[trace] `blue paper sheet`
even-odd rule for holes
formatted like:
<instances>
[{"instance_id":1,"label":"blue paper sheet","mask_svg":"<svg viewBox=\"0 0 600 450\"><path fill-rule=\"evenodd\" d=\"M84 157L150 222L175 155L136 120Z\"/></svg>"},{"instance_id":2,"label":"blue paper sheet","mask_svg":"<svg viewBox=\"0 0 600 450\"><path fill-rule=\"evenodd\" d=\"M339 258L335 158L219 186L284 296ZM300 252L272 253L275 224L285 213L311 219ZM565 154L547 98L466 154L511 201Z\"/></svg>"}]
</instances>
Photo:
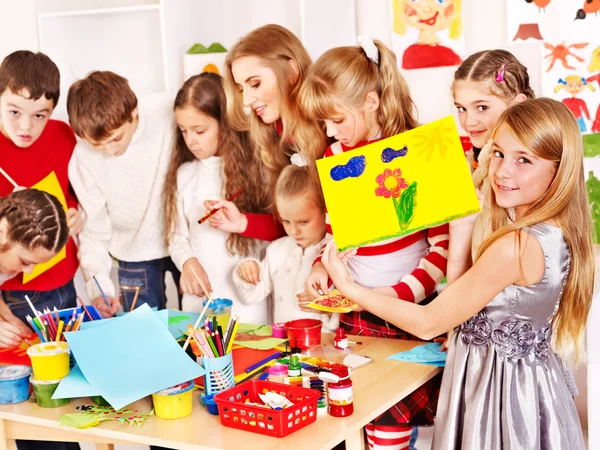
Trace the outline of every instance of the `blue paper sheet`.
<instances>
[{"instance_id":1,"label":"blue paper sheet","mask_svg":"<svg viewBox=\"0 0 600 450\"><path fill-rule=\"evenodd\" d=\"M54 393L52 399L74 398L83 397L88 397L100 395L100 391L92 387L84 376L77 364L76 364L67 376L61 382Z\"/></svg>"},{"instance_id":2,"label":"blue paper sheet","mask_svg":"<svg viewBox=\"0 0 600 450\"><path fill-rule=\"evenodd\" d=\"M448 352L441 351L441 343L429 343L418 346L408 351L397 353L388 357L389 360L394 360L427 364L439 366L444 366Z\"/></svg>"},{"instance_id":3,"label":"blue paper sheet","mask_svg":"<svg viewBox=\"0 0 600 450\"><path fill-rule=\"evenodd\" d=\"M64 334L83 374L91 386L98 391L116 410L155 392L204 375L204 370L185 353L159 318L145 303L132 312L112 320L102 326Z\"/></svg>"},{"instance_id":4,"label":"blue paper sheet","mask_svg":"<svg viewBox=\"0 0 600 450\"><path fill-rule=\"evenodd\" d=\"M87 322L83 322L80 327L80 330L83 330L93 328L107 324L116 319L115 317L111 318L107 318L100 320L96 320ZM165 327L168 327L169 319L169 313L167 309L162 309L164 310L157 311L155 307L153 307L152 310L157 317L161 320ZM127 315L127 313L122 313L117 315L117 318Z\"/></svg>"}]
</instances>

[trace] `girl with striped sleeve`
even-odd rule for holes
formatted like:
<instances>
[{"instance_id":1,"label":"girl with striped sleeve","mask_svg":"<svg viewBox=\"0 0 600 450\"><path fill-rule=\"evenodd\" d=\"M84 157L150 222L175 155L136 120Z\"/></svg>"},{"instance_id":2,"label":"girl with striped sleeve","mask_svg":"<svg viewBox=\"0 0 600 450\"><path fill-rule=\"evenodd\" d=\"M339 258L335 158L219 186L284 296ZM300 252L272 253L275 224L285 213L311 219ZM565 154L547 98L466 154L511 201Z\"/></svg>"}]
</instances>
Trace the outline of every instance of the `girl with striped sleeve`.
<instances>
[{"instance_id":1,"label":"girl with striped sleeve","mask_svg":"<svg viewBox=\"0 0 600 450\"><path fill-rule=\"evenodd\" d=\"M366 37L359 37L359 46L334 48L326 52L310 69L299 95L300 104L304 115L325 122L328 137L333 137L337 141L326 150L325 157L354 149L417 127L416 111L407 86L397 67L395 54L381 43ZM356 282L377 292L411 302L422 304L431 300L435 294L436 285L445 277L448 245L448 224L417 232L411 235L361 247L349 262L349 269ZM408 448L413 426L432 424L436 408L441 376L437 376L387 411L366 427L369 448ZM366 310L357 311L342 315L341 324L348 334L403 339L418 339ZM328 288L328 275L318 257L305 284L305 301L312 299Z\"/></svg>"}]
</instances>

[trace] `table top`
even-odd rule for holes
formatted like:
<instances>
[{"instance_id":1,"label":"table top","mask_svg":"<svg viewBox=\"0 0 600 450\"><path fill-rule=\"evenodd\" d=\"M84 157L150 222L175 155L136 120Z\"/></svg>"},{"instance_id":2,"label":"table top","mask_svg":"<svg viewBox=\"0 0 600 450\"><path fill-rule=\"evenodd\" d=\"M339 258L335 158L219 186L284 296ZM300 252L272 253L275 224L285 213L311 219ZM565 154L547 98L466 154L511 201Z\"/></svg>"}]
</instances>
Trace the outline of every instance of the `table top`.
<instances>
[{"instance_id":1,"label":"table top","mask_svg":"<svg viewBox=\"0 0 600 450\"><path fill-rule=\"evenodd\" d=\"M266 450L303 448L320 449L330 449L369 422L441 371L439 367L428 365L386 360L389 355L408 350L423 342L363 337L358 337L350 340L359 340L364 344L355 346L355 353L372 357L374 361L352 372L355 413L346 418L335 418L328 415L320 416L316 422L283 438L277 438L221 426L219 416L210 415L198 400L198 392L194 393L193 412L189 417L176 420L162 420L155 417L149 418L140 428L112 421L104 422L95 427L80 429L62 426L58 421L63 414L79 412L74 407L81 404L93 404L89 398L75 399L65 406L49 409L41 408L34 403L26 402L13 405L0 405L0 418L14 423L38 426L106 439L116 442L126 442L185 449L233 449L258 448ZM151 398L147 397L126 408L150 411L152 407ZM332 342L332 334L323 334L323 343L329 346Z\"/></svg>"}]
</instances>

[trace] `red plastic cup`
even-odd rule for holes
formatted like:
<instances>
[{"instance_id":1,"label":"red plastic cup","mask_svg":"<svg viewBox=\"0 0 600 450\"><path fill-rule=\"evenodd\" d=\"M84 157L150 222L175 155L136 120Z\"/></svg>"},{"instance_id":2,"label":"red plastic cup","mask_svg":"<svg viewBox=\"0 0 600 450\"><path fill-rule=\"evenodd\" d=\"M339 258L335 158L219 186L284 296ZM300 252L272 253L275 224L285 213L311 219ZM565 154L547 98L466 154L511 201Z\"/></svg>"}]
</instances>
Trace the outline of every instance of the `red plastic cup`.
<instances>
[{"instance_id":1,"label":"red plastic cup","mask_svg":"<svg viewBox=\"0 0 600 450\"><path fill-rule=\"evenodd\" d=\"M321 335L322 321L315 319L300 319L286 322L287 333L290 346L291 348L298 347L303 351L311 348L312 347L320 345L321 341Z\"/></svg>"}]
</instances>

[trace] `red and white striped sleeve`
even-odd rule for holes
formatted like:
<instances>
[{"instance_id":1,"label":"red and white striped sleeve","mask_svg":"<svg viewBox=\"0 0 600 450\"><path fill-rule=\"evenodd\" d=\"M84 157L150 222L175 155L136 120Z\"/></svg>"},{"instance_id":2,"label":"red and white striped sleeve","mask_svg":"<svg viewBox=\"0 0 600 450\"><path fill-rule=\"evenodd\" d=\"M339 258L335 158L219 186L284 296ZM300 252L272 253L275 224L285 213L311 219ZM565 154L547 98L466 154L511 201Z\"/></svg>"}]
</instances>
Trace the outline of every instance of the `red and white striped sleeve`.
<instances>
[{"instance_id":1,"label":"red and white striped sleeve","mask_svg":"<svg viewBox=\"0 0 600 450\"><path fill-rule=\"evenodd\" d=\"M438 283L442 281L446 275L449 240L449 225L445 224L440 226L429 228L427 238L430 246L428 255L421 259L417 267L409 274L404 276L398 284L392 287L396 292L399 298L403 300L419 303L433 293Z\"/></svg>"}]
</instances>

